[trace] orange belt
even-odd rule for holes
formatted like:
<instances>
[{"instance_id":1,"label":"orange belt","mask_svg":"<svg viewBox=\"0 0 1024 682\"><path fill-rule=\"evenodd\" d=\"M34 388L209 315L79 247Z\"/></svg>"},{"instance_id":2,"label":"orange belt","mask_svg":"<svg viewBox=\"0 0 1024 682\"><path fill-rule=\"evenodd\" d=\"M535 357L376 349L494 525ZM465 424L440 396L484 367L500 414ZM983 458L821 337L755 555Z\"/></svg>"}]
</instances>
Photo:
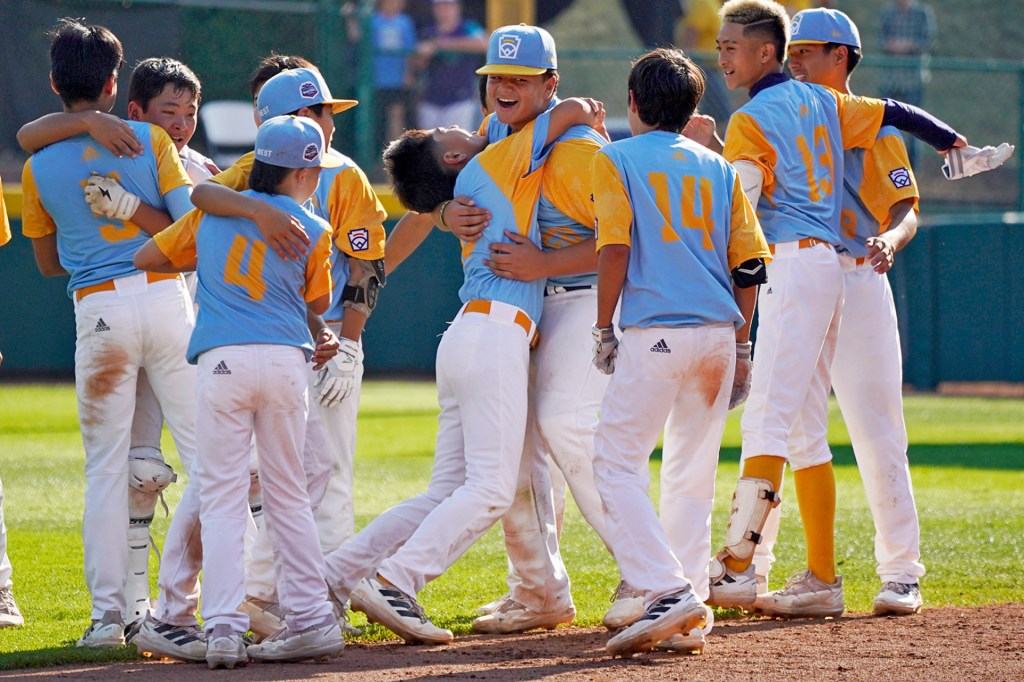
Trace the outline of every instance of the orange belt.
<instances>
[{"instance_id":1,"label":"orange belt","mask_svg":"<svg viewBox=\"0 0 1024 682\"><path fill-rule=\"evenodd\" d=\"M527 314L521 310L517 310L514 320L515 324L522 328L530 339L530 348L534 348L537 344L539 340L539 334L535 331L533 323ZM463 309L463 313L477 313L489 315L491 311L492 303L490 300L486 300L476 299L468 302Z\"/></svg>"},{"instance_id":2,"label":"orange belt","mask_svg":"<svg viewBox=\"0 0 1024 682\"><path fill-rule=\"evenodd\" d=\"M867 257L859 257L855 259L855 265L858 267L862 265L869 260L868 259Z\"/></svg>"},{"instance_id":3,"label":"orange belt","mask_svg":"<svg viewBox=\"0 0 1024 682\"><path fill-rule=\"evenodd\" d=\"M100 292L116 290L114 279L88 286L75 290L75 294L76 300L80 301L89 295ZM151 283L178 278L179 273L168 273L146 272L147 282Z\"/></svg>"},{"instance_id":4,"label":"orange belt","mask_svg":"<svg viewBox=\"0 0 1024 682\"><path fill-rule=\"evenodd\" d=\"M811 237L800 239L797 245L799 249L809 248L818 244L823 244L829 247L829 243L823 240ZM775 254L775 245L770 243L769 248L770 253Z\"/></svg>"}]
</instances>

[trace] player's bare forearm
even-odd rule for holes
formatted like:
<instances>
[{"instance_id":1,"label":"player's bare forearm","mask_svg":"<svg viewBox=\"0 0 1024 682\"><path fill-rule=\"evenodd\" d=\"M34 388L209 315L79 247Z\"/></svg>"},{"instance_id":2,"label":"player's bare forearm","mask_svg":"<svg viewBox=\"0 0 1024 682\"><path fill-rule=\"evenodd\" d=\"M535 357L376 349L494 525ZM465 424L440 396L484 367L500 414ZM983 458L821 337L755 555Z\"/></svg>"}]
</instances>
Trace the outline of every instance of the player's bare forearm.
<instances>
[{"instance_id":1,"label":"player's bare forearm","mask_svg":"<svg viewBox=\"0 0 1024 682\"><path fill-rule=\"evenodd\" d=\"M733 289L736 302L745 321L743 325L736 330L736 343L745 343L749 341L751 326L757 299L758 287L754 286L743 288L734 286Z\"/></svg>"},{"instance_id":2,"label":"player's bare forearm","mask_svg":"<svg viewBox=\"0 0 1024 682\"><path fill-rule=\"evenodd\" d=\"M38 238L32 238L31 241L35 260L40 273L45 277L63 276L69 274L60 263L55 232Z\"/></svg>"},{"instance_id":3,"label":"player's bare forearm","mask_svg":"<svg viewBox=\"0 0 1024 682\"><path fill-rule=\"evenodd\" d=\"M452 200L438 205L431 213L434 224L443 231L449 231L463 241L469 242L476 241L489 223L491 215L487 209L476 206L475 202L468 197L459 195Z\"/></svg>"},{"instance_id":4,"label":"player's bare forearm","mask_svg":"<svg viewBox=\"0 0 1024 682\"><path fill-rule=\"evenodd\" d=\"M142 271L166 273L188 272L195 269L195 261L189 264L192 267L177 267L170 260L159 248L155 241L150 239L137 251L133 259L134 268Z\"/></svg>"},{"instance_id":5,"label":"player's bare forearm","mask_svg":"<svg viewBox=\"0 0 1024 682\"><path fill-rule=\"evenodd\" d=\"M505 235L509 242L495 242L490 245L490 259L483 261L497 276L520 281L529 281L566 275L590 273L597 269L598 259L595 249L595 239L591 238L570 246L558 249L544 250L524 236L517 233L506 231Z\"/></svg>"},{"instance_id":6,"label":"player's bare forearm","mask_svg":"<svg viewBox=\"0 0 1024 682\"><path fill-rule=\"evenodd\" d=\"M131 219L132 222L137 225L144 231L151 236L158 233L172 224L173 220L169 214L154 208L142 202L138 207Z\"/></svg>"},{"instance_id":7,"label":"player's bare forearm","mask_svg":"<svg viewBox=\"0 0 1024 682\"><path fill-rule=\"evenodd\" d=\"M340 344L337 337L324 320L320 314L314 312L307 306L306 315L308 328L314 341L314 352L311 359L314 371L322 368L324 363L336 355Z\"/></svg>"},{"instance_id":8,"label":"player's bare forearm","mask_svg":"<svg viewBox=\"0 0 1024 682\"><path fill-rule=\"evenodd\" d=\"M346 308L344 316L342 320L339 336L357 342L359 341L364 330L367 319L365 314L352 308Z\"/></svg>"},{"instance_id":9,"label":"player's bare forearm","mask_svg":"<svg viewBox=\"0 0 1024 682\"><path fill-rule=\"evenodd\" d=\"M33 153L46 146L85 133L89 134L101 144L115 155L135 157L144 151L141 143L128 123L116 116L98 111L52 113L25 124L17 133L18 144L27 152Z\"/></svg>"},{"instance_id":10,"label":"player's bare forearm","mask_svg":"<svg viewBox=\"0 0 1024 682\"><path fill-rule=\"evenodd\" d=\"M416 251L433 229L434 223L431 214L421 214L410 212L401 218L392 230L386 241L385 250L385 272L391 274L411 255Z\"/></svg>"},{"instance_id":11,"label":"player's bare forearm","mask_svg":"<svg viewBox=\"0 0 1024 682\"><path fill-rule=\"evenodd\" d=\"M308 235L297 218L261 200L243 195L229 188L212 181L205 181L196 186L191 195L192 203L206 213L219 216L240 217L248 219L255 223L261 234L267 242L282 259L295 259L306 252L310 242Z\"/></svg>"},{"instance_id":12,"label":"player's bare forearm","mask_svg":"<svg viewBox=\"0 0 1024 682\"><path fill-rule=\"evenodd\" d=\"M914 200L909 198L896 203L890 209L890 226L888 230L878 237L871 237L866 240L867 255L875 272L883 274L889 271L893 266L895 253L903 249L913 238L916 234L917 228L917 216L913 209Z\"/></svg>"},{"instance_id":13,"label":"player's bare forearm","mask_svg":"<svg viewBox=\"0 0 1024 682\"><path fill-rule=\"evenodd\" d=\"M627 273L630 247L618 244L613 244L602 247L598 257L598 305L596 327L606 328L611 326L615 308L618 303Z\"/></svg>"},{"instance_id":14,"label":"player's bare forearm","mask_svg":"<svg viewBox=\"0 0 1024 682\"><path fill-rule=\"evenodd\" d=\"M605 112L603 103L589 98L568 98L558 103L551 111L548 132L545 143L547 145L551 144L571 127L577 125L586 125L596 128L604 124L605 118Z\"/></svg>"}]
</instances>

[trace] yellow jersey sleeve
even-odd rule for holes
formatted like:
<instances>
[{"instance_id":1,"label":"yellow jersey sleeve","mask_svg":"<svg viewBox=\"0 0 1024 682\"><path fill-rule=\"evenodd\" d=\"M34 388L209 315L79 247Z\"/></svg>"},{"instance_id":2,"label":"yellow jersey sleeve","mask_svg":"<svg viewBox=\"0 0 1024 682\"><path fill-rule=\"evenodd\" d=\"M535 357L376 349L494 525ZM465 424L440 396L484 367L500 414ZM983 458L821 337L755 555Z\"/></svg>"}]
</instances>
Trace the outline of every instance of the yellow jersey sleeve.
<instances>
[{"instance_id":1,"label":"yellow jersey sleeve","mask_svg":"<svg viewBox=\"0 0 1024 682\"><path fill-rule=\"evenodd\" d=\"M882 100L873 98L848 95L832 91L836 96L844 149L861 148L871 148L875 143L878 133L881 128L885 110L885 104Z\"/></svg>"},{"instance_id":2,"label":"yellow jersey sleeve","mask_svg":"<svg viewBox=\"0 0 1024 682\"><path fill-rule=\"evenodd\" d=\"M617 168L607 155L598 153L594 156L592 164L592 186L594 190L594 210L596 218L596 248L599 252L605 245L614 244L631 246L631 231L633 219L633 212L628 192Z\"/></svg>"},{"instance_id":3,"label":"yellow jersey sleeve","mask_svg":"<svg viewBox=\"0 0 1024 682\"><path fill-rule=\"evenodd\" d=\"M477 134L482 136L486 136L488 127L489 121L494 115L493 113L488 113L484 118L477 130Z\"/></svg>"},{"instance_id":4,"label":"yellow jersey sleeve","mask_svg":"<svg viewBox=\"0 0 1024 682\"><path fill-rule=\"evenodd\" d=\"M481 167L513 206L518 232L525 235L528 231L539 196L543 174L543 165L530 172L532 158L535 127L535 121L531 121L520 131L497 143L491 145L477 156Z\"/></svg>"},{"instance_id":5,"label":"yellow jersey sleeve","mask_svg":"<svg viewBox=\"0 0 1024 682\"><path fill-rule=\"evenodd\" d=\"M365 260L376 260L384 257L386 234L383 224L387 215L380 201L362 170L357 167L349 167L335 175L327 199L329 219L335 243L340 251L355 258Z\"/></svg>"},{"instance_id":6,"label":"yellow jersey sleeve","mask_svg":"<svg viewBox=\"0 0 1024 682\"><path fill-rule=\"evenodd\" d=\"M306 265L304 301L310 302L322 296L331 294L333 286L331 275L331 234L325 231L313 246Z\"/></svg>"},{"instance_id":7,"label":"yellow jersey sleeve","mask_svg":"<svg viewBox=\"0 0 1024 682\"><path fill-rule=\"evenodd\" d=\"M556 143L546 161L542 185L542 191L547 199L564 214L581 225L592 227L595 219L594 202L590 200L591 190L591 168L595 154L599 147L594 141L583 139L573 139Z\"/></svg>"},{"instance_id":8,"label":"yellow jersey sleeve","mask_svg":"<svg viewBox=\"0 0 1024 682\"><path fill-rule=\"evenodd\" d=\"M25 237L32 238L40 238L56 232L56 225L52 218L43 206L35 183L31 165L31 157L24 165L22 177L23 200L22 217L22 232Z\"/></svg>"},{"instance_id":9,"label":"yellow jersey sleeve","mask_svg":"<svg viewBox=\"0 0 1024 682\"><path fill-rule=\"evenodd\" d=\"M4 245L10 241L12 236L11 233L9 220L4 201L3 194L2 183L0 183L0 246Z\"/></svg>"},{"instance_id":10,"label":"yellow jersey sleeve","mask_svg":"<svg viewBox=\"0 0 1024 682\"><path fill-rule=\"evenodd\" d=\"M777 155L773 146L769 143L760 126L754 118L743 112L737 112L731 117L726 133L723 155L731 164L739 160L745 160L753 163L761 170L763 177L762 194L770 199L773 193L775 181L774 168L777 163Z\"/></svg>"},{"instance_id":11,"label":"yellow jersey sleeve","mask_svg":"<svg viewBox=\"0 0 1024 682\"><path fill-rule=\"evenodd\" d=\"M234 165L211 178L212 181L239 192L244 190L249 189L249 180L254 160L254 152L249 152L238 160Z\"/></svg>"},{"instance_id":12,"label":"yellow jersey sleeve","mask_svg":"<svg viewBox=\"0 0 1024 682\"><path fill-rule=\"evenodd\" d=\"M730 234L727 252L729 267L730 271L749 259L762 258L767 262L772 259L770 251L754 210L743 191L740 179L738 174L734 181L731 199L732 208Z\"/></svg>"},{"instance_id":13,"label":"yellow jersey sleeve","mask_svg":"<svg viewBox=\"0 0 1024 682\"><path fill-rule=\"evenodd\" d=\"M152 238L159 249L175 267L181 267L192 262L197 257L196 244L196 237L200 222L205 214L196 209L191 211L168 227L156 234Z\"/></svg>"},{"instance_id":14,"label":"yellow jersey sleeve","mask_svg":"<svg viewBox=\"0 0 1024 682\"><path fill-rule=\"evenodd\" d=\"M161 195L165 195L181 186L192 186L192 182L187 174L181 161L177 150L173 142L165 130L155 125L151 125L151 142L157 164L158 177Z\"/></svg>"},{"instance_id":15,"label":"yellow jersey sleeve","mask_svg":"<svg viewBox=\"0 0 1024 682\"><path fill-rule=\"evenodd\" d=\"M865 207L880 226L880 233L887 230L891 221L890 209L893 205L907 199L912 199L914 212L919 212L919 194L917 185L902 138L897 135L885 135L876 141L873 147L865 151L862 184L858 194ZM909 185L904 181L909 175Z\"/></svg>"}]
</instances>

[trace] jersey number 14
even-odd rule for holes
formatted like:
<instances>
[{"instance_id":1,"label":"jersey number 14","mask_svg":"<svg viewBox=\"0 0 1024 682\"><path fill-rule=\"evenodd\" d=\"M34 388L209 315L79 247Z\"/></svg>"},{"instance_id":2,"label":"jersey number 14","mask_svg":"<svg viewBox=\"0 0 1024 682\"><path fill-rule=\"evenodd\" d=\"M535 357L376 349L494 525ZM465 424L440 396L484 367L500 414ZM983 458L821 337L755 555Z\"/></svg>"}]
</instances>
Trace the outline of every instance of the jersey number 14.
<instances>
[{"instance_id":1,"label":"jersey number 14","mask_svg":"<svg viewBox=\"0 0 1024 682\"><path fill-rule=\"evenodd\" d=\"M649 172L648 182L654 192L656 204L665 221L661 229L662 237L664 242L682 241L673 225L680 225L684 228L702 230L702 247L706 250L713 250L714 246L711 238L714 228L714 222L711 217L712 199L712 189L710 179L684 175L681 179L682 188L678 222L674 219L670 196L668 175L661 172ZM696 202L698 191L698 180L701 214L696 213Z\"/></svg>"}]
</instances>

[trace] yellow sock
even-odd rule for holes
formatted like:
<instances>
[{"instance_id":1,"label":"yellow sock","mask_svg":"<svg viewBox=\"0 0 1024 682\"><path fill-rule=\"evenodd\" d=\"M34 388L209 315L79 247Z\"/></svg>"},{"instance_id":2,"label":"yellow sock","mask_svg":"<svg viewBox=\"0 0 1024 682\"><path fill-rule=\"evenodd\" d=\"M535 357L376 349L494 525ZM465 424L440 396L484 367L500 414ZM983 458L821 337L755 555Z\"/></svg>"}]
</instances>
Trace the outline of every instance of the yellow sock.
<instances>
[{"instance_id":1,"label":"yellow sock","mask_svg":"<svg viewBox=\"0 0 1024 682\"><path fill-rule=\"evenodd\" d=\"M804 527L807 550L808 569L819 579L828 584L833 584L836 580L834 549L834 526L836 499L836 492L832 463L827 463L793 472L797 499Z\"/></svg>"},{"instance_id":2,"label":"yellow sock","mask_svg":"<svg viewBox=\"0 0 1024 682\"><path fill-rule=\"evenodd\" d=\"M744 462L741 477L766 479L772 483L774 490L778 491L781 486L786 463L786 458L775 456L763 455L750 458ZM742 572L750 566L752 559L742 560L729 556L723 560L725 565L733 572Z\"/></svg>"}]
</instances>

